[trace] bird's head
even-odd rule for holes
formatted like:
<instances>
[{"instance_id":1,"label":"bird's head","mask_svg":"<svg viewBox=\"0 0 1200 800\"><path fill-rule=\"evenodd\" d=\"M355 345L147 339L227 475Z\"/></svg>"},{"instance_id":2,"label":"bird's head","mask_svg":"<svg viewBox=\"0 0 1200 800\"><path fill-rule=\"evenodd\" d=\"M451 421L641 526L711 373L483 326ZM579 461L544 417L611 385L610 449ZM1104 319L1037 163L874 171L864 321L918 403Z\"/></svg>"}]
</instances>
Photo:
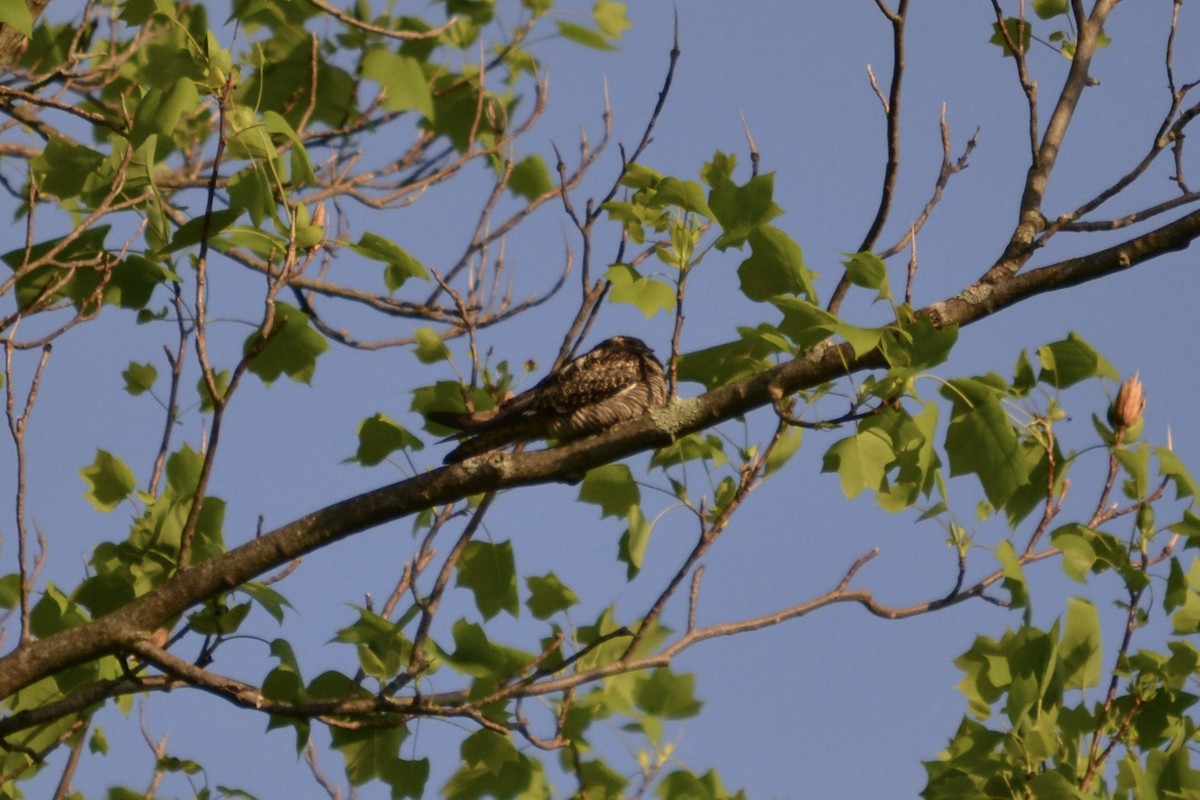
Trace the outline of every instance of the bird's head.
<instances>
[{"instance_id":1,"label":"bird's head","mask_svg":"<svg viewBox=\"0 0 1200 800\"><path fill-rule=\"evenodd\" d=\"M639 355L653 355L653 351L642 340L635 337L625 336L615 336L601 342L594 350L606 350L620 352L626 352Z\"/></svg>"}]
</instances>

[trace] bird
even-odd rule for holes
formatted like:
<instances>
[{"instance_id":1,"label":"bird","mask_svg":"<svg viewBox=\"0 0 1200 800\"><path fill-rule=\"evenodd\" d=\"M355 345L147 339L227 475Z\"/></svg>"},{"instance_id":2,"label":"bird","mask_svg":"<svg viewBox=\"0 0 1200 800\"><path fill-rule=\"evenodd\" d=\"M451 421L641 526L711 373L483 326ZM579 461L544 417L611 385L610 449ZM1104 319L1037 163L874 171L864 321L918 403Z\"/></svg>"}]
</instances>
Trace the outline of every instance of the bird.
<instances>
[{"instance_id":1,"label":"bird","mask_svg":"<svg viewBox=\"0 0 1200 800\"><path fill-rule=\"evenodd\" d=\"M429 420L461 431L445 440L458 439L462 442L444 458L444 464L453 464L512 443L546 438L564 442L584 437L651 412L666 403L667 389L661 363L643 340L628 336L615 336L600 343L591 350L552 371L531 388L501 403L495 410L482 412L429 411L425 416Z\"/></svg>"}]
</instances>

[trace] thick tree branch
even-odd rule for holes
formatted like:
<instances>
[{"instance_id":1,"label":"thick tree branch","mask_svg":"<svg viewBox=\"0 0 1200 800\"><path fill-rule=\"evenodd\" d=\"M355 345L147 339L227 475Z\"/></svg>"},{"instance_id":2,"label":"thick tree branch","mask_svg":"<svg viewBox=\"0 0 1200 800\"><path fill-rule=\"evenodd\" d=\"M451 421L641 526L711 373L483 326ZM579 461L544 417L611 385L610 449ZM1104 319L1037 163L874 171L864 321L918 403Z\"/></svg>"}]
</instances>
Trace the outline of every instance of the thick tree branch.
<instances>
[{"instance_id":1,"label":"thick tree branch","mask_svg":"<svg viewBox=\"0 0 1200 800\"><path fill-rule=\"evenodd\" d=\"M85 625L24 645L0 659L0 697L6 697L46 675L112 653L127 651L150 632L205 599L213 598L295 558L365 530L428 508L486 492L530 485L577 480L590 469L670 442L675 438L770 405L775 391L789 393L885 364L877 351L856 356L847 344L823 343L799 358L716 389L700 397L676 402L652 415L620 425L605 434L551 449L513 454L497 452L438 469L326 506L215 558L196 565L119 610ZM965 325L1038 294L1075 285L1136 266L1165 253L1185 249L1200 233L1200 212L1194 212L1160 228L1101 251L1022 273L996 286L978 282L955 297L936 303L922 311L941 325Z\"/></svg>"}]
</instances>

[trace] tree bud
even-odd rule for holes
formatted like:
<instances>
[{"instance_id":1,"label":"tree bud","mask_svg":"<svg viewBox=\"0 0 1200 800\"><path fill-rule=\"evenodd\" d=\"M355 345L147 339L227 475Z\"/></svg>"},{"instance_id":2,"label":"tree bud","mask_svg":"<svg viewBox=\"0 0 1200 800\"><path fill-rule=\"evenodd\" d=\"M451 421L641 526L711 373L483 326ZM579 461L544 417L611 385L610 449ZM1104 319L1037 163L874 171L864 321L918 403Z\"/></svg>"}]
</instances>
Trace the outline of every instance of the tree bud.
<instances>
[{"instance_id":1,"label":"tree bud","mask_svg":"<svg viewBox=\"0 0 1200 800\"><path fill-rule=\"evenodd\" d=\"M1137 374L1126 379L1121 385L1116 397L1112 402L1108 411L1108 421L1118 433L1125 431L1137 424L1141 419L1146 403L1141 382Z\"/></svg>"}]
</instances>

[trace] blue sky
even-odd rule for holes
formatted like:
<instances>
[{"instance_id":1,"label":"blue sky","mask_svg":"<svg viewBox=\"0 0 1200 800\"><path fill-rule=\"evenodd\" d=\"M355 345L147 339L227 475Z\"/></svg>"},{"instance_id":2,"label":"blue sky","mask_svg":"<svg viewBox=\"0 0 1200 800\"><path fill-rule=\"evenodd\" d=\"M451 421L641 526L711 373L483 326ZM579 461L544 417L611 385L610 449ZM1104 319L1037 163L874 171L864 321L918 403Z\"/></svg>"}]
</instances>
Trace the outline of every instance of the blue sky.
<instances>
[{"instance_id":1,"label":"blue sky","mask_svg":"<svg viewBox=\"0 0 1200 800\"><path fill-rule=\"evenodd\" d=\"M786 214L775 223L799 242L827 297L843 253L855 250L875 212L883 163L883 114L866 76L870 64L884 86L890 75L890 29L873 3L792 3L647 0L629 8L633 26L615 53L592 53L553 39L536 43L550 75L550 111L523 146L549 158L550 142L571 154L581 125L597 138L605 84L610 92L617 141L634 142L661 87L676 12L683 56L645 165L692 180L715 150L737 153L747 177L746 119ZM683 655L676 667L694 671L705 712L674 727L675 757L698 771L717 768L727 785L753 798L914 797L925 783L921 761L936 757L966 710L953 661L979 633L997 636L1019 616L982 602L968 604L902 622L879 621L855 606L834 607L765 631L706 643ZM880 243L889 245L902 235L931 192L941 154L937 124L944 103L955 157L978 127L980 144L921 234L915 300L920 306L954 293L991 265L1012 230L1028 152L1024 99L1011 62L988 42L993 18L989 2L913 3L904 104L903 161L895 208ZM701 621L728 621L789 606L833 587L853 560L876 546L882 554L855 578L886 602L900 606L945 594L954 580L954 560L937 525L880 512L868 497L846 502L835 476L820 473L821 453L843 434L807 432L800 457L753 495L706 561ZM284 382L247 392L230 418L212 491L230 501L225 540L233 545L253 535L259 513L270 529L322 504L399 479L399 471L341 464L354 451L357 421L380 410L418 429L406 394L421 376L411 352L357 353L337 349L319 363L312 389ZM1139 370L1149 395L1146 436L1160 442L1168 425L1181 458L1200 470L1200 428L1193 399L1200 391L1194 357L1195 255L1186 251L1096 284L1035 299L963 331L951 363L938 374L1010 373L1019 353L1078 332L1126 374ZM130 403L118 376L128 361L157 359L162 344L109 313L88 343L77 336L55 352L29 448L37 454L31 509L54 541L47 575L69 586L80 577L81 554L129 524L124 510L96 522L75 473L101 447L120 454L144 475L159 435L150 402ZM1047 197L1047 213L1069 210L1123 174L1146 150L1168 101L1161 56L1171 9L1165 4L1121 4L1111 18L1112 45L1101 52ZM549 486L506 494L496 503L486 532L494 541L513 539L522 573L555 572L584 598L580 624L611 602L628 616L645 607L691 545L694 529L683 512L668 513L657 527L642 577L627 587L614 557L622 527L575 501L574 487ZM170 732L170 753L206 764L212 780L265 797L325 797L295 756L290 731L263 733L265 720L200 694L181 692L146 703L146 725L156 737ZM351 621L365 593L385 597L412 545L410 522L400 521L313 555L280 587L296 607L282 635L322 632L301 654L307 677L351 662L353 651L324 644L324 637ZM737 296L736 268L743 255L713 253L691 278L685 351L733 339L735 326L764 321L763 311ZM428 265L447 259L473 214L448 213L464 202L453 185L428 197L428 208L397 215L391 235ZM91 759L75 784L92 797L115 782L144 786L153 764L135 726L110 710L99 719L114 746L107 759ZM484 342L510 361L551 362L574 304L563 300L486 334ZM557 270L570 236L567 220L553 207L506 244L519 287ZM596 324L594 341L617 332L640 336L666 355L670 320L611 305ZM1054 562L1031 567L1034 620L1047 625L1062 612L1069 585ZM430 755L442 776L461 731L449 723L423 722L404 755ZM1060 434L1090 445L1090 413L1103 413L1106 398L1093 386L1066 394L1073 418ZM1172 195L1164 162L1113 204L1113 216ZM1030 58L1044 104L1054 97L1069 63L1045 47ZM1034 261L1035 266L1125 237L1063 233ZM1200 78L1200 61L1186 11L1175 67L1183 81ZM980 525L972 575L993 569L987 548L1004 534L995 521ZM228 671L270 663L260 642L231 645ZM609 765L632 773L636 740L613 729ZM880 324L888 309L851 301L846 314L857 324ZM577 199L609 180L616 169L615 150L598 166ZM233 272L216 290L218 302L257 285ZM950 484L969 521L977 496L965 480ZM1083 509L1095 494L1086 459L1076 477ZM182 437L198 443L204 419L194 413L184 421ZM1116 631L1122 615L1104 604L1105 630ZM340 756L323 754L325 772L339 774ZM388 796L376 783L358 791L362 799ZM264 617L256 631L267 639L279 634ZM444 451L433 447L418 455L435 465ZM240 342L247 329L229 325L229 342ZM81 414L80 385L88 387L89 409ZM679 628L683 609L676 605L667 620ZM766 417L751 417L751 430L761 431ZM597 258L616 251L611 236ZM164 794L187 795L177 781ZM899 284L904 257L892 261Z\"/></svg>"}]
</instances>

